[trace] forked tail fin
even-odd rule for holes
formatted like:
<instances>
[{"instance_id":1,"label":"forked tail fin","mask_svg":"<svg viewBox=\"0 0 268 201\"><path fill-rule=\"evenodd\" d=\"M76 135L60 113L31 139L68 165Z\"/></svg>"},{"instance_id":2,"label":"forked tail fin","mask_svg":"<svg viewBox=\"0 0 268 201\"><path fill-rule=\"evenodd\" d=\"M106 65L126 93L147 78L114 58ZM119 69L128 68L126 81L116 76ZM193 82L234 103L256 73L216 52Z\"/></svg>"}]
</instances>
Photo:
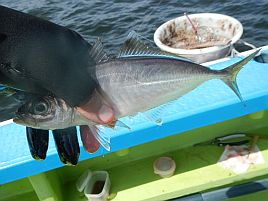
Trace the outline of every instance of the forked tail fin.
<instances>
[{"instance_id":1,"label":"forked tail fin","mask_svg":"<svg viewBox=\"0 0 268 201\"><path fill-rule=\"evenodd\" d=\"M242 68L252 59L256 56L261 49L258 49L251 54L246 57L240 61L220 71L226 75L222 79L225 83L227 85L231 88L241 101L243 102L243 100L236 82L237 75Z\"/></svg>"}]
</instances>

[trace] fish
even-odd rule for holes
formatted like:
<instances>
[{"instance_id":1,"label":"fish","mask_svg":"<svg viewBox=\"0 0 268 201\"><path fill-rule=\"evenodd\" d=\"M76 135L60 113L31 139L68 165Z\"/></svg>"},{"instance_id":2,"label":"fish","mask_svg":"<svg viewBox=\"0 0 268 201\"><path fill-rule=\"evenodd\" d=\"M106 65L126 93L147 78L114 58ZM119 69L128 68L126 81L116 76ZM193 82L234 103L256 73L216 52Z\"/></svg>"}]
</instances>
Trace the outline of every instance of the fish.
<instances>
[{"instance_id":1,"label":"fish","mask_svg":"<svg viewBox=\"0 0 268 201\"><path fill-rule=\"evenodd\" d=\"M214 79L220 79L234 92L241 101L243 100L236 82L237 75L244 65L257 55L260 49L258 49L240 61L221 70L214 70L175 55L170 54L149 46L139 39L135 33L132 33L123 45L117 57L112 57L108 56L104 49L100 40L96 41L90 54L94 56L96 63L96 78L99 86L94 94L95 99L103 102L115 112L115 119L105 126L113 127L115 122L117 122L120 117L131 116L141 112L144 112L173 100L177 99L186 94L205 82ZM18 117L13 120L18 123L40 128L51 129L62 128L75 125L88 125L96 139L106 148L109 149L109 139L101 135L102 133L97 122L89 121L78 112L76 108L71 107L62 100L51 97L48 109L38 117L31 113L32 102L31 101L18 111ZM93 100L93 106L97 102Z\"/></svg>"}]
</instances>

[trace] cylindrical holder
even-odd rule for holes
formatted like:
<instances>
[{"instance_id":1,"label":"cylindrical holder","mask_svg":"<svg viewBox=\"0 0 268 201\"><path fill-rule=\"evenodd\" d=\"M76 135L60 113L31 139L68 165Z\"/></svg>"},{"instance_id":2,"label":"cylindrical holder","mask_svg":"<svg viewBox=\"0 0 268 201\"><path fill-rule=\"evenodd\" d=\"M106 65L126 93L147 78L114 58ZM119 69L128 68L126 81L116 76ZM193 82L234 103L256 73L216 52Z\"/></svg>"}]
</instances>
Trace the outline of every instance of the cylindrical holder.
<instances>
[{"instance_id":1,"label":"cylindrical holder","mask_svg":"<svg viewBox=\"0 0 268 201\"><path fill-rule=\"evenodd\" d=\"M83 192L88 183L89 179L91 178L92 172L91 170L87 169L79 178L76 183L76 187L79 192Z\"/></svg>"},{"instance_id":2,"label":"cylindrical holder","mask_svg":"<svg viewBox=\"0 0 268 201\"><path fill-rule=\"evenodd\" d=\"M153 165L154 171L154 173L159 175L164 178L171 177L174 173L176 168L176 164L175 164L174 160L173 160L169 157L160 157L155 161Z\"/></svg>"},{"instance_id":3,"label":"cylindrical holder","mask_svg":"<svg viewBox=\"0 0 268 201\"><path fill-rule=\"evenodd\" d=\"M87 197L89 201L106 201L109 195L110 185L111 185L109 177L108 172L104 171L94 171L89 179L84 191L85 196Z\"/></svg>"}]
</instances>

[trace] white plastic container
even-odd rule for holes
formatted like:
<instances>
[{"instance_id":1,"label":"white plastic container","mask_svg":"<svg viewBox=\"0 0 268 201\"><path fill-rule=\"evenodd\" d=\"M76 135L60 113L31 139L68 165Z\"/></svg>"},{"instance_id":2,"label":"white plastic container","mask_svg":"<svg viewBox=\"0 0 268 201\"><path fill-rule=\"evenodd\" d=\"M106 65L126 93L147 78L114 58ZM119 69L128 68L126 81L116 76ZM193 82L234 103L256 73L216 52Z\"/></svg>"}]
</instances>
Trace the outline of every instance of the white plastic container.
<instances>
[{"instance_id":1,"label":"white plastic container","mask_svg":"<svg viewBox=\"0 0 268 201\"><path fill-rule=\"evenodd\" d=\"M76 184L77 188L77 190L81 192L84 190L84 193L86 197L87 197L89 201L106 201L108 198L111 184L110 181L108 172L104 171L96 171L92 172L88 170L82 174L78 180Z\"/></svg>"},{"instance_id":2,"label":"white plastic container","mask_svg":"<svg viewBox=\"0 0 268 201\"><path fill-rule=\"evenodd\" d=\"M238 41L242 35L243 31L243 26L239 21L232 17L220 14L212 13L200 13L198 14L192 14L188 16L196 27L197 31L204 29L204 27L208 28L214 35L224 36L228 39L228 43L221 45L219 45L197 49L183 49L171 47L165 44L164 45L164 41L173 34L179 30L183 30L192 31L192 26L186 16L179 17L171 20L163 24L155 31L154 36L154 41L159 48L165 51L179 55L190 59L198 63L201 63L214 60L225 57L229 54L233 46L232 45Z\"/></svg>"},{"instance_id":3,"label":"white plastic container","mask_svg":"<svg viewBox=\"0 0 268 201\"><path fill-rule=\"evenodd\" d=\"M155 175L156 174L157 174L163 178L171 177L174 174L176 167L175 161L173 160L169 157L160 157L155 161L153 165Z\"/></svg>"},{"instance_id":4,"label":"white plastic container","mask_svg":"<svg viewBox=\"0 0 268 201\"><path fill-rule=\"evenodd\" d=\"M85 171L79 178L76 183L76 187L79 192L83 192L88 183L90 178L91 178L92 173L91 170L89 170L89 169Z\"/></svg>"}]
</instances>

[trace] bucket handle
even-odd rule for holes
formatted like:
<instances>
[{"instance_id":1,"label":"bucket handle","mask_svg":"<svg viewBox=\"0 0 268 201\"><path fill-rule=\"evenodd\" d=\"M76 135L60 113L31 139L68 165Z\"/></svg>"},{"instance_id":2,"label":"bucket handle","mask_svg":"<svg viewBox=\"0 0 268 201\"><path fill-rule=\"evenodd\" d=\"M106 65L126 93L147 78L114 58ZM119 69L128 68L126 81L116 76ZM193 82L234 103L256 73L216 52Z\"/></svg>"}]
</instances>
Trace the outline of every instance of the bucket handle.
<instances>
[{"instance_id":1,"label":"bucket handle","mask_svg":"<svg viewBox=\"0 0 268 201\"><path fill-rule=\"evenodd\" d=\"M240 39L235 43L242 44L249 47L253 49L254 49L258 48L256 46L241 39ZM241 52L238 51L233 47L231 51L231 57L234 57Z\"/></svg>"}]
</instances>

